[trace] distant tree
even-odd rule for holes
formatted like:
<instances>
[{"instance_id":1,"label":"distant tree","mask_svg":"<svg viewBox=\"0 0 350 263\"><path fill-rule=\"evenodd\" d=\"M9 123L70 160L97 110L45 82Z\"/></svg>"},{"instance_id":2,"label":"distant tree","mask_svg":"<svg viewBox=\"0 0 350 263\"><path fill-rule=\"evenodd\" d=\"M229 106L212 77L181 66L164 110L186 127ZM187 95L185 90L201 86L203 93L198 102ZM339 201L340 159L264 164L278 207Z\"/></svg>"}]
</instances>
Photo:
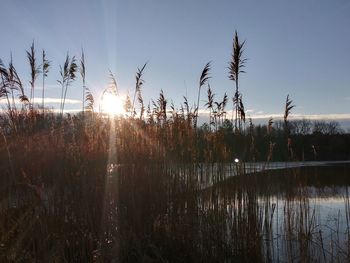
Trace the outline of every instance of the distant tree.
<instances>
[{"instance_id":1,"label":"distant tree","mask_svg":"<svg viewBox=\"0 0 350 263\"><path fill-rule=\"evenodd\" d=\"M224 119L224 120L221 127L222 127L223 130L230 131L230 133L233 129L233 125L232 121L228 119Z\"/></svg>"},{"instance_id":2,"label":"distant tree","mask_svg":"<svg viewBox=\"0 0 350 263\"><path fill-rule=\"evenodd\" d=\"M326 132L326 122L324 121L318 120L313 122L313 126L312 133L315 134L325 134Z\"/></svg>"},{"instance_id":3,"label":"distant tree","mask_svg":"<svg viewBox=\"0 0 350 263\"><path fill-rule=\"evenodd\" d=\"M316 121L314 121L312 130L313 134L317 134L332 135L343 133L341 127L339 123L335 121L328 122L320 120Z\"/></svg>"},{"instance_id":4,"label":"distant tree","mask_svg":"<svg viewBox=\"0 0 350 263\"><path fill-rule=\"evenodd\" d=\"M290 122L290 124L291 134L296 135L306 135L311 133L312 124L310 120L303 119L301 120L294 120Z\"/></svg>"},{"instance_id":5,"label":"distant tree","mask_svg":"<svg viewBox=\"0 0 350 263\"><path fill-rule=\"evenodd\" d=\"M209 133L210 131L210 127L208 123L203 123L199 128L200 131L204 133Z\"/></svg>"},{"instance_id":6,"label":"distant tree","mask_svg":"<svg viewBox=\"0 0 350 263\"><path fill-rule=\"evenodd\" d=\"M283 133L284 127L284 122L280 120L276 120L276 122L275 120L273 126L277 134L279 134Z\"/></svg>"},{"instance_id":7,"label":"distant tree","mask_svg":"<svg viewBox=\"0 0 350 263\"><path fill-rule=\"evenodd\" d=\"M339 123L335 121L330 121L327 126L328 127L327 131L329 135L334 135L343 133L342 129Z\"/></svg>"}]
</instances>

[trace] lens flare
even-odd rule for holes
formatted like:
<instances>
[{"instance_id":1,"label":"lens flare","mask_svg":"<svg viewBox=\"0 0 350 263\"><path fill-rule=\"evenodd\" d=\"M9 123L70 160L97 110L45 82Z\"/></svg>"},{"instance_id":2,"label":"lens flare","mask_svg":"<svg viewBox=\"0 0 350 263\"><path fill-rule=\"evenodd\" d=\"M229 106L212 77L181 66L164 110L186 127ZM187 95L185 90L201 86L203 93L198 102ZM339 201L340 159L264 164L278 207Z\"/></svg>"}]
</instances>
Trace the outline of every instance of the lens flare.
<instances>
[{"instance_id":1,"label":"lens flare","mask_svg":"<svg viewBox=\"0 0 350 263\"><path fill-rule=\"evenodd\" d=\"M121 99L117 96L113 94L109 93L105 93L102 100L102 108L101 108L103 113L106 113L113 116L118 115L123 115L125 112L123 107L123 103Z\"/></svg>"}]
</instances>

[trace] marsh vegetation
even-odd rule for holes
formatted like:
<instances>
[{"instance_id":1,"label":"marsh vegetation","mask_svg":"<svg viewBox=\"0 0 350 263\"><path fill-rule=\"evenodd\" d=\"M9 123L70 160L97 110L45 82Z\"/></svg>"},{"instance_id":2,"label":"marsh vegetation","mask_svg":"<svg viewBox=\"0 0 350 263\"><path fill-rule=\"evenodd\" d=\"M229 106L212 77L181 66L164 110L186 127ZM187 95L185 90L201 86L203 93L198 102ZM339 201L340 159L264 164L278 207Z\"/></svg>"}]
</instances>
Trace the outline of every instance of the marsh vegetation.
<instances>
[{"instance_id":1,"label":"marsh vegetation","mask_svg":"<svg viewBox=\"0 0 350 263\"><path fill-rule=\"evenodd\" d=\"M240 42L236 32L229 77L234 81L233 110L234 121L226 118L226 110L229 99L226 93L222 101L216 101L213 90L209 85L210 63L206 64L200 76L197 103L192 106L186 97L179 109L169 103L163 90L155 101L146 106L142 96L142 90L145 65L137 70L134 94L124 102L124 116L95 112L95 98L86 85L84 52L80 60L67 56L60 72L61 105L58 113L44 106L45 79L49 73L50 63L43 50L41 66L36 62L34 42L27 54L31 67L30 96L26 96L22 82L12 62L6 67L1 60L0 67L1 80L0 99L6 102L0 121L0 262L276 262L280 261L309 262L350 261L350 235L349 228L350 204L348 192L350 167L346 163L334 166L265 170L258 173L248 173L242 168L245 162L301 161L312 160L349 160L349 135L342 132L336 123L312 123L308 121L290 122L289 116L294 106L288 95L284 106L285 112L282 122L271 120L264 126L254 126L251 121L246 123L242 95L238 87L238 77L245 62L242 53L244 42ZM67 91L80 74L84 100L82 112L72 115L64 112ZM200 91L207 87L207 100L204 107L208 108L210 123L198 126ZM37 106L34 102L35 80L42 75L42 104ZM111 86L103 93L118 95L117 79L110 72ZM327 202L335 202L330 212L324 209ZM236 164L234 158L240 158Z\"/></svg>"}]
</instances>

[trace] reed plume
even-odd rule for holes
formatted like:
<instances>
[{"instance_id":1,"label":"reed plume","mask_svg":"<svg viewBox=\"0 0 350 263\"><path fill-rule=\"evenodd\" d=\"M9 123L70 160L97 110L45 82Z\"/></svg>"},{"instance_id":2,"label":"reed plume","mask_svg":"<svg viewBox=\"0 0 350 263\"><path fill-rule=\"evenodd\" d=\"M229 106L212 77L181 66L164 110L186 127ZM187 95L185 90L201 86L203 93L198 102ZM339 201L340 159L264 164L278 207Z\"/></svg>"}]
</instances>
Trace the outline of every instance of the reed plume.
<instances>
[{"instance_id":1,"label":"reed plume","mask_svg":"<svg viewBox=\"0 0 350 263\"><path fill-rule=\"evenodd\" d=\"M207 101L205 105L209 111L209 120L210 128L213 124L214 126L214 122L212 118L212 117L214 102L214 95L209 84L208 83L207 96Z\"/></svg>"},{"instance_id":2,"label":"reed plume","mask_svg":"<svg viewBox=\"0 0 350 263\"><path fill-rule=\"evenodd\" d=\"M293 101L289 99L289 95L287 95L285 106L284 119L284 123L285 135L287 139L287 152L290 159L291 160L293 159L293 155L292 140L290 136L290 125L288 120L289 114L290 116L291 111L295 106L296 105L292 105Z\"/></svg>"},{"instance_id":3,"label":"reed plume","mask_svg":"<svg viewBox=\"0 0 350 263\"><path fill-rule=\"evenodd\" d=\"M135 77L136 81L135 89L133 97L132 108L132 116L135 116L136 114L135 103L136 95L141 96L140 94L141 92L141 88L144 83L144 80L142 79L144 70L145 70L147 63L147 61L142 67L137 69L137 72Z\"/></svg>"},{"instance_id":4,"label":"reed plume","mask_svg":"<svg viewBox=\"0 0 350 263\"><path fill-rule=\"evenodd\" d=\"M86 83L86 73L85 62L85 58L83 48L82 50L80 62L80 66L79 70L82 80L82 99L83 97L82 104L82 110L84 113L85 105L85 101Z\"/></svg>"},{"instance_id":5,"label":"reed plume","mask_svg":"<svg viewBox=\"0 0 350 263\"><path fill-rule=\"evenodd\" d=\"M31 81L30 79L31 90L29 103L30 105L30 109L33 110L34 99L35 95L35 82L38 76L41 72L41 66L37 64L35 53L34 41L33 41L29 51L26 51L28 60L30 65Z\"/></svg>"},{"instance_id":6,"label":"reed plume","mask_svg":"<svg viewBox=\"0 0 350 263\"><path fill-rule=\"evenodd\" d=\"M237 32L236 30L233 42L233 51L229 65L229 79L235 82L235 91L233 99L234 106L235 112L235 131L240 131L241 127L241 120L245 121L244 107L243 106L242 97L239 91L239 77L240 73L246 73L243 69L247 60L243 56L245 41L241 42L240 43Z\"/></svg>"},{"instance_id":7,"label":"reed plume","mask_svg":"<svg viewBox=\"0 0 350 263\"><path fill-rule=\"evenodd\" d=\"M77 68L76 59L74 55L71 60L69 56L67 53L65 62L63 68L60 65L60 72L61 80L58 80L58 82L61 86L61 105L60 109L61 115L62 117L64 111L65 103L68 87L70 86L71 82L75 80Z\"/></svg>"},{"instance_id":8,"label":"reed plume","mask_svg":"<svg viewBox=\"0 0 350 263\"><path fill-rule=\"evenodd\" d=\"M200 93L202 86L203 86L207 83L210 78L209 73L211 65L211 61L209 61L205 66L201 74L199 82L198 95L196 107L195 111L194 122L194 128L198 127L197 126L197 125L199 110Z\"/></svg>"},{"instance_id":9,"label":"reed plume","mask_svg":"<svg viewBox=\"0 0 350 263\"><path fill-rule=\"evenodd\" d=\"M49 70L51 62L46 58L46 54L45 50L42 50L42 108L44 113L44 107L45 107L44 103L45 93L45 79L48 75Z\"/></svg>"},{"instance_id":10,"label":"reed plume","mask_svg":"<svg viewBox=\"0 0 350 263\"><path fill-rule=\"evenodd\" d=\"M95 102L94 97L89 88L86 88L85 97L85 99L84 99L86 103L85 108L86 110L90 112L94 112L94 104Z\"/></svg>"}]
</instances>

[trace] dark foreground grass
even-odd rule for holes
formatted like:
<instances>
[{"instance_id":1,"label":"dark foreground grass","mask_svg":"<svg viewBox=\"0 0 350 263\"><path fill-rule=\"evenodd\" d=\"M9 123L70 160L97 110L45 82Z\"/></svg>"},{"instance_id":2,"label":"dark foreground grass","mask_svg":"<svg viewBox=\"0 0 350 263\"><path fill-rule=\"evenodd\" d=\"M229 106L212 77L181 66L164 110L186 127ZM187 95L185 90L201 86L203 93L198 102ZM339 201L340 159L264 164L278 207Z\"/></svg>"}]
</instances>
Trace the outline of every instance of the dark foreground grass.
<instances>
[{"instance_id":1,"label":"dark foreground grass","mask_svg":"<svg viewBox=\"0 0 350 263\"><path fill-rule=\"evenodd\" d=\"M349 159L349 135L343 134L336 123L315 123L312 129L311 122L305 121L290 123L288 118L294 105L287 95L283 122L276 122L274 127L272 117L267 126L247 125L243 99L238 79L245 66L244 43L239 40L236 31L233 44L233 51L229 67L229 77L234 83L234 97L224 94L222 101L217 101L209 84L211 63L206 63L199 80L197 103L193 107L186 96L179 110L166 99L163 91L146 108L141 92L144 83L143 76L146 64L137 71L135 89L132 96L127 96L124 107L125 118L110 117L95 113L95 99L86 85L85 62L83 50L80 61L67 55L64 63L60 68L59 82L61 91L59 116L45 108L45 81L51 65L44 50L39 65L33 42L27 54L30 66L30 96L26 96L24 86L11 60L7 66L0 60L0 98L5 103L0 115L0 262L256 262L285 261L308 262L349 261L349 195L344 196L346 227L345 232L340 225L330 228L318 219L310 201L308 188L312 177L319 185L328 180L333 184L343 183L323 175L323 170L306 174L298 169L252 175L246 174L239 164L232 165L233 158L238 158L242 161ZM82 113L73 116L64 113L67 92L79 76L82 83ZM209 112L209 123L197 128L202 90L207 86L207 101L204 106ZM117 80L110 71L111 85L102 92L101 103L107 95L118 96ZM35 104L36 79L42 77L41 106ZM228 120L226 108L231 98L233 103L232 121ZM347 170L340 178L347 178ZM229 180L225 179L232 175L237 175Z\"/></svg>"},{"instance_id":2,"label":"dark foreground grass","mask_svg":"<svg viewBox=\"0 0 350 263\"><path fill-rule=\"evenodd\" d=\"M205 142L198 148L198 134L185 118L177 117L166 122L150 123L133 119L111 119L91 113L64 118L48 113L29 116L16 115L26 129L17 128L16 133L6 133L2 128L0 139L0 262L266 262L283 260L308 262L349 259L348 238L349 232L339 233L339 228L334 230L331 237L323 232L323 225L318 221L313 208L309 204L307 191L303 191L314 176L320 184L330 178L318 171L310 170L305 178L299 170L288 170L284 173L265 173L258 175L247 175L243 173L230 180L222 182L227 175L227 165L233 155L232 149L227 148L220 132L213 132L200 139ZM276 202L275 193L284 195L284 201ZM340 178L347 178L349 170L344 168ZM344 198L344 206L350 199Z\"/></svg>"},{"instance_id":3,"label":"dark foreground grass","mask_svg":"<svg viewBox=\"0 0 350 263\"><path fill-rule=\"evenodd\" d=\"M149 260L182 262L187 261L203 261L222 258L232 255L225 240L217 232L214 239L213 231L225 232L223 212L215 205L214 209L205 209L204 200L201 196L200 182L205 179L198 176L198 154L196 146L196 132L188 124L186 120L180 118L163 124L146 124L142 121L118 119L114 121L104 117L86 113L85 116L75 116L62 119L51 114L38 115L34 118L18 115L17 131L7 135L2 129L1 146L1 203L0 212L1 260L5 262L32 261L120 261L132 262ZM212 162L218 158L224 160L229 157L224 147L218 147L219 138L213 133L208 140L208 162ZM219 219L223 222L216 231L211 224ZM33 127L33 129L20 129L22 121L25 127Z\"/></svg>"}]
</instances>

